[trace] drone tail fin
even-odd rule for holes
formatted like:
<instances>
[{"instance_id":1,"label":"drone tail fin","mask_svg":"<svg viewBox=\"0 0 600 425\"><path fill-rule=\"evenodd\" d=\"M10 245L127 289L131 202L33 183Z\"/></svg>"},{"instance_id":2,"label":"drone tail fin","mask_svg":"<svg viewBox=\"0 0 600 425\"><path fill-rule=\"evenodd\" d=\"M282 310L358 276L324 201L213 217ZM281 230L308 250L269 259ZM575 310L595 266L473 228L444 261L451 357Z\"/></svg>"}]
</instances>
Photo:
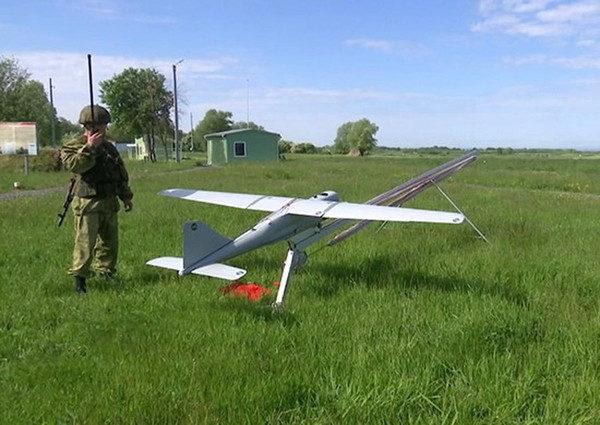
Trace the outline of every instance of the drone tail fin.
<instances>
[{"instance_id":1,"label":"drone tail fin","mask_svg":"<svg viewBox=\"0 0 600 425\"><path fill-rule=\"evenodd\" d=\"M218 263L211 263L207 264L203 260L220 249L231 242L232 240L222 235L205 224L199 221L192 221L184 224L183 235L183 258L171 257L163 257L154 259L147 262L148 265L160 267L175 270L182 274L186 274L190 273L219 278L227 280L235 280L243 276L246 272L245 270Z\"/></svg>"},{"instance_id":2,"label":"drone tail fin","mask_svg":"<svg viewBox=\"0 0 600 425\"><path fill-rule=\"evenodd\" d=\"M184 224L183 261L183 267L186 269L228 244L233 240L224 236L200 221L192 221Z\"/></svg>"}]
</instances>

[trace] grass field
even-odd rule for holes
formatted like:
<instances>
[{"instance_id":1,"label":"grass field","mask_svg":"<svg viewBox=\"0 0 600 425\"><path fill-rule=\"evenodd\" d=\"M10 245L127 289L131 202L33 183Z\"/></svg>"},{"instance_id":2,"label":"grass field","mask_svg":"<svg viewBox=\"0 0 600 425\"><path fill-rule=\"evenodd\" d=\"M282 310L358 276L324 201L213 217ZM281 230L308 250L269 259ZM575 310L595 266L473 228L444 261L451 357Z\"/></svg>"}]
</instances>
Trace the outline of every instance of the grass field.
<instances>
[{"instance_id":1,"label":"grass field","mask_svg":"<svg viewBox=\"0 0 600 425\"><path fill-rule=\"evenodd\" d=\"M23 165L8 167L0 172L0 193L6 192L12 190L14 182L19 182L23 190L31 190L47 188L59 186L68 186L70 175L66 172L29 172L25 174ZM149 173L155 174L156 173L190 169L201 163L206 164L205 157L201 156L196 159L186 160L179 163L175 161L159 162L152 164L146 162L136 161L128 161L128 170L131 175L132 179L142 176ZM19 163L21 161L13 161Z\"/></svg>"},{"instance_id":2,"label":"grass field","mask_svg":"<svg viewBox=\"0 0 600 425\"><path fill-rule=\"evenodd\" d=\"M197 276L177 277L174 273L144 266L148 259L165 255L181 255L181 224L197 218L232 237L254 224L263 214L166 198L155 195L161 189L180 187L306 197L325 189L337 190L345 201L361 202L449 159L445 157L378 157L296 156L277 164L253 164L200 169L182 174L132 165L135 211L120 215L122 245L118 280L90 280L88 297L77 297L67 274L72 246L71 211L62 229L56 229L56 216L62 204L63 193L0 202L0 424L584 424L600 424L600 272L598 266L600 231L600 158L484 155L442 186L492 241L488 246L467 225L389 224L381 229L376 223L337 247L313 246L308 266L294 276L283 311L273 312L269 306L275 295L257 304L220 295L221 281ZM286 246L276 245L238 257L228 263L250 270L244 280L269 286L279 279ZM453 207L433 188L406 206L446 210ZM0 171L0 189L14 176Z\"/></svg>"}]
</instances>

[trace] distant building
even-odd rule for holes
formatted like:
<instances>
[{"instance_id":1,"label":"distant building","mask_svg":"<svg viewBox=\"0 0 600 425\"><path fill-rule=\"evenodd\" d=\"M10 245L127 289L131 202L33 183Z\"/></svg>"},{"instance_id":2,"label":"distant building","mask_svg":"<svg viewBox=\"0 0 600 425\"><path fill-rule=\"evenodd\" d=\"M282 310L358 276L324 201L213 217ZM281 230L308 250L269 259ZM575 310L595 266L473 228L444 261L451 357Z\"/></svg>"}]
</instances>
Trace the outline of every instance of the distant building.
<instances>
[{"instance_id":1,"label":"distant building","mask_svg":"<svg viewBox=\"0 0 600 425\"><path fill-rule=\"evenodd\" d=\"M128 154L130 151L130 147L131 143L127 141L115 141L114 144L117 149L121 155Z\"/></svg>"},{"instance_id":2,"label":"distant building","mask_svg":"<svg viewBox=\"0 0 600 425\"><path fill-rule=\"evenodd\" d=\"M134 154L134 158L138 159L139 160L148 161L149 157L146 144L143 137L140 137L135 139Z\"/></svg>"},{"instance_id":3,"label":"distant building","mask_svg":"<svg viewBox=\"0 0 600 425\"><path fill-rule=\"evenodd\" d=\"M146 161L148 160L148 156L144 140L141 136L140 138L135 138L134 143L128 142L114 142L117 148L121 154L127 153L128 158L131 159Z\"/></svg>"},{"instance_id":4,"label":"distant building","mask_svg":"<svg viewBox=\"0 0 600 425\"><path fill-rule=\"evenodd\" d=\"M240 129L208 134L204 136L207 143L207 163L210 165L247 161L277 161L279 158L278 143L281 138L279 134L263 130L251 129Z\"/></svg>"},{"instance_id":5,"label":"distant building","mask_svg":"<svg viewBox=\"0 0 600 425\"><path fill-rule=\"evenodd\" d=\"M117 141L113 142L113 143L121 155L123 157L127 156L129 159L146 160L148 159L146 153L145 145L143 141L143 137L138 139L135 139L135 143L127 141Z\"/></svg>"}]
</instances>

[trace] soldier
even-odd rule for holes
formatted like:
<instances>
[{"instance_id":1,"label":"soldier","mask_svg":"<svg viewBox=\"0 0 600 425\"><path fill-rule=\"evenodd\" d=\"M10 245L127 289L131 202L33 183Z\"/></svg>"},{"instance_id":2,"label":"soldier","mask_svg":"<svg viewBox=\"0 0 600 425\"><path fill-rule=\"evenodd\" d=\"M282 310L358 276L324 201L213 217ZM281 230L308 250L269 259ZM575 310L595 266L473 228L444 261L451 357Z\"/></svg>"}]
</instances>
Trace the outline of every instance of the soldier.
<instances>
[{"instance_id":1,"label":"soldier","mask_svg":"<svg viewBox=\"0 0 600 425\"><path fill-rule=\"evenodd\" d=\"M75 239L72 267L69 273L75 277L75 288L78 293L83 294L87 293L86 280L90 275L92 262L95 256L95 269L101 275L112 277L116 271L119 241L117 213L120 207L118 199L122 201L126 212L131 211L133 207L132 199L133 195L128 183L128 174L117 149L105 136L106 128L111 119L108 110L96 104L92 107L88 105L80 113L79 122L85 127L82 135L64 144L61 151L61 158L67 170L74 172L76 181L74 186L72 207L74 215Z\"/></svg>"}]
</instances>

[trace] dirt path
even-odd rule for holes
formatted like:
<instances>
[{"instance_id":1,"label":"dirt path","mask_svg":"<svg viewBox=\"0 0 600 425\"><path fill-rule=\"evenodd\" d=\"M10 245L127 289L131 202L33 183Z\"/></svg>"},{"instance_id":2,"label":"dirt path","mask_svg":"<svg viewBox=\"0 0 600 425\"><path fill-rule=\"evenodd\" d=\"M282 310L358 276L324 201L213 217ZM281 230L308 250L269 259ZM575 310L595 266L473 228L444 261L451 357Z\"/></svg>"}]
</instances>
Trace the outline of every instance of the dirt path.
<instances>
[{"instance_id":1,"label":"dirt path","mask_svg":"<svg viewBox=\"0 0 600 425\"><path fill-rule=\"evenodd\" d=\"M64 193L66 197L66 193L69 186L68 184L63 186L49 188L30 190L15 190L10 192L0 193L0 202L14 200L27 197L37 197L55 193L60 192ZM205 167L196 167L189 169L161 172L156 174L157 176L166 174L179 173L184 173L197 171L209 169L210 167L203 166Z\"/></svg>"},{"instance_id":2,"label":"dirt path","mask_svg":"<svg viewBox=\"0 0 600 425\"><path fill-rule=\"evenodd\" d=\"M57 187L32 190L17 190L10 192L0 193L0 202L13 200L28 197L34 197L41 196L58 192L64 192L66 196L69 185Z\"/></svg>"}]
</instances>

